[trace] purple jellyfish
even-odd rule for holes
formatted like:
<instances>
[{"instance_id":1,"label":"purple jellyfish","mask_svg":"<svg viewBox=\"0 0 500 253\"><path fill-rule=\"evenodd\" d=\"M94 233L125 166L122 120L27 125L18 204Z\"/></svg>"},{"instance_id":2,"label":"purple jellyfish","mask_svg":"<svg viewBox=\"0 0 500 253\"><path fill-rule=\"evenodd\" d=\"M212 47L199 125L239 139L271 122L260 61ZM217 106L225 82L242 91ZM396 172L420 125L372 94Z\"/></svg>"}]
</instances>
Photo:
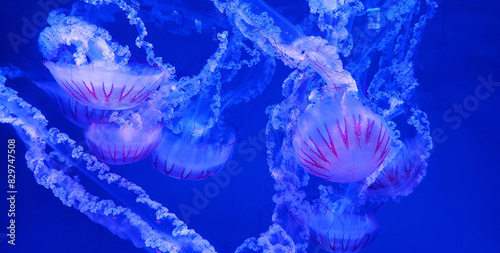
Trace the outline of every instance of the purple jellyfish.
<instances>
[{"instance_id":1,"label":"purple jellyfish","mask_svg":"<svg viewBox=\"0 0 500 253\"><path fill-rule=\"evenodd\" d=\"M55 63L47 60L44 64L50 71L61 88L82 104L95 108L107 110L113 109L118 110L132 108L143 102L147 98L158 88L160 84L165 78L165 71L149 67L136 68L111 70L105 68L88 65L79 66L68 64Z\"/></svg>"},{"instance_id":2,"label":"purple jellyfish","mask_svg":"<svg viewBox=\"0 0 500 253\"><path fill-rule=\"evenodd\" d=\"M222 114L228 108L239 103L246 102L262 93L274 74L275 62L272 57L258 54L260 59L253 67L243 74L237 74L224 68L235 64L240 65L245 61L232 51L228 51L221 55L222 60L216 68L209 63L197 77L188 81L181 81L186 85L192 86L191 83L203 83L208 84L199 95L192 99L187 110L183 112L181 117L175 121L171 130L165 128L161 142L151 156L152 163L160 172L178 179L198 180L210 177L224 168L230 161L236 141L235 132L233 128L225 123ZM228 48L242 46L241 37L235 36L229 42ZM227 85L225 90L220 89L219 85ZM227 89L228 86L234 89Z\"/></svg>"},{"instance_id":3,"label":"purple jellyfish","mask_svg":"<svg viewBox=\"0 0 500 253\"><path fill-rule=\"evenodd\" d=\"M401 149L386 167L382 170L373 183L369 186L367 194L371 200L384 201L389 198L396 198L406 196L412 192L413 190L420 182L426 174L427 163L425 160L427 157L426 145L424 140L419 134L416 137L407 139L402 145Z\"/></svg>"},{"instance_id":4,"label":"purple jellyfish","mask_svg":"<svg viewBox=\"0 0 500 253\"><path fill-rule=\"evenodd\" d=\"M90 107L106 110L119 110L133 108L147 99L171 73L163 67L152 66L148 64L134 63L129 62L131 54L128 47L124 47L113 41L109 33L105 30L89 23L78 17L70 16L57 12L52 12L49 17L48 22L51 26L44 29L41 33L39 39L40 50L46 59L44 64L62 89L81 103Z\"/></svg>"},{"instance_id":5,"label":"purple jellyfish","mask_svg":"<svg viewBox=\"0 0 500 253\"><path fill-rule=\"evenodd\" d=\"M89 127L92 123L98 121L102 121L110 117L113 111L96 109L85 105L79 102L60 88L58 84L54 82L38 82L37 85L49 94L51 98L55 101L61 112L66 118L76 125L80 127L85 129Z\"/></svg>"},{"instance_id":6,"label":"purple jellyfish","mask_svg":"<svg viewBox=\"0 0 500 253\"><path fill-rule=\"evenodd\" d=\"M85 134L85 138L88 145L96 157L103 162L110 164L127 164L136 162L143 159L151 154L158 145L161 139L162 129L163 125L161 125L156 117L157 111L152 107L142 112L123 111L121 116L119 112L114 112L108 120L93 122L87 130Z\"/></svg>"},{"instance_id":7,"label":"purple jellyfish","mask_svg":"<svg viewBox=\"0 0 500 253\"><path fill-rule=\"evenodd\" d=\"M232 156L234 145L236 142L234 131L229 128L225 128L222 123L214 121L206 112L210 107L206 105L205 100L196 105L181 119L182 131L179 135L168 130L164 131L163 136L160 143L152 154L151 159L154 166L161 172L178 179L198 180L210 177L224 168L228 163Z\"/></svg>"},{"instance_id":8,"label":"purple jellyfish","mask_svg":"<svg viewBox=\"0 0 500 253\"><path fill-rule=\"evenodd\" d=\"M310 236L310 239L323 249L330 252L347 252L352 253L360 251L370 244L377 234L378 223L374 215L357 210L360 206L349 202L341 199L330 205L328 207L323 204L314 203L312 208L312 212L309 218L308 224Z\"/></svg>"},{"instance_id":9,"label":"purple jellyfish","mask_svg":"<svg viewBox=\"0 0 500 253\"><path fill-rule=\"evenodd\" d=\"M318 98L316 102L309 105L299 117L297 126L293 140L293 144L298 161L309 173L330 181L341 183L352 182L363 179L373 173L382 163L389 152L391 136L390 131L387 127L384 120L348 93L325 91Z\"/></svg>"}]
</instances>

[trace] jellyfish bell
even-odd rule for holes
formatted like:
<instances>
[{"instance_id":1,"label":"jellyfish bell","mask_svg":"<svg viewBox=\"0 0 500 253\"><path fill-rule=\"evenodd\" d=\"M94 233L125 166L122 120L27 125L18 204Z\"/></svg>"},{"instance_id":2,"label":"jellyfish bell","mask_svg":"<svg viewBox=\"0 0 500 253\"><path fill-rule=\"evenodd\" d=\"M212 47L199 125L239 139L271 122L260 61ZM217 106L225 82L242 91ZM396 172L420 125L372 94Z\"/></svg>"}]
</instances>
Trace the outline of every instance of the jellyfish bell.
<instances>
[{"instance_id":1,"label":"jellyfish bell","mask_svg":"<svg viewBox=\"0 0 500 253\"><path fill-rule=\"evenodd\" d=\"M209 140L198 139L185 141L184 136L166 132L164 135L161 142L153 153L151 158L154 165L159 171L165 174L178 179L198 180L207 178L212 176L224 168L228 163L232 156L235 139L234 133L229 134L219 143L212 142Z\"/></svg>"},{"instance_id":2,"label":"jellyfish bell","mask_svg":"<svg viewBox=\"0 0 500 253\"><path fill-rule=\"evenodd\" d=\"M153 66L147 63L131 62L131 52L127 46L122 46L112 40L111 35L105 30L85 21L79 17L68 16L55 10L49 15L48 22L51 26L46 28L40 33L39 42L40 50L46 59L44 64L61 88L71 96L84 105L98 109L109 110L119 110L133 108L147 99L170 75L169 70L159 66Z\"/></svg>"},{"instance_id":3,"label":"jellyfish bell","mask_svg":"<svg viewBox=\"0 0 500 253\"><path fill-rule=\"evenodd\" d=\"M391 134L384 120L348 93L337 91L324 90L323 92L313 92L310 98L313 102L299 116L293 139L293 144L297 160L309 173L329 181L340 183L354 182L365 178L374 172L381 165L388 153L390 148Z\"/></svg>"},{"instance_id":4,"label":"jellyfish bell","mask_svg":"<svg viewBox=\"0 0 500 253\"><path fill-rule=\"evenodd\" d=\"M161 127L143 128L135 128L129 125L121 126L115 125L117 124L93 122L90 126L85 135L86 142L91 149L94 155L100 160L106 163L119 165L133 163L141 160L150 155L151 153L156 147L161 139Z\"/></svg>"},{"instance_id":5,"label":"jellyfish bell","mask_svg":"<svg viewBox=\"0 0 500 253\"><path fill-rule=\"evenodd\" d=\"M210 177L225 168L230 161L236 141L234 129L223 120L221 114L227 109L237 104L248 101L261 93L270 81L274 72L275 64L274 59L265 55L260 55L260 61L243 75L237 74L233 71L222 71L218 69L205 68L195 80L180 80L187 86L192 86L191 82L200 83L204 85L199 94L186 104L188 109L182 111L182 116L175 120L171 129L165 128L161 142L151 156L152 163L162 173L178 179L199 180ZM223 84L230 86L236 82L237 86L230 89L216 87L218 82L206 82L219 77ZM236 54L229 54L227 59L233 59Z\"/></svg>"},{"instance_id":6,"label":"jellyfish bell","mask_svg":"<svg viewBox=\"0 0 500 253\"><path fill-rule=\"evenodd\" d=\"M98 122L103 120L109 118L113 111L109 110L102 110L90 107L83 104L79 102L63 90L61 88L57 83L53 82L36 82L37 86L39 87L49 94L49 95L57 105L61 113L69 120L74 124L81 128L87 129L93 122Z\"/></svg>"},{"instance_id":7,"label":"jellyfish bell","mask_svg":"<svg viewBox=\"0 0 500 253\"><path fill-rule=\"evenodd\" d=\"M180 179L197 180L204 179L212 176L224 168L229 162L232 156L235 142L236 144L235 134L232 129L228 129L222 130L219 125L215 125L210 128L199 128L192 131L185 130L180 134L176 134L168 130L164 131L162 139L159 145L153 152L151 158L153 165L161 172L172 177Z\"/></svg>"},{"instance_id":8,"label":"jellyfish bell","mask_svg":"<svg viewBox=\"0 0 500 253\"><path fill-rule=\"evenodd\" d=\"M197 180L204 179L212 176L224 168L229 162L232 156L234 145L236 142L234 130L230 127L225 125L223 121L218 117L214 117L209 104L213 101L200 96L197 101L184 113L177 123L181 128L173 131L169 129L165 128L161 141L157 148L152 153L151 160L156 169L165 174L178 179Z\"/></svg>"},{"instance_id":9,"label":"jellyfish bell","mask_svg":"<svg viewBox=\"0 0 500 253\"><path fill-rule=\"evenodd\" d=\"M398 199L411 193L413 190L420 182L426 174L427 163L425 159L427 156L424 143L423 138L419 133L415 137L406 139L403 143L399 151L393 159L383 169L378 175L368 189L367 195L370 200L376 202L384 202L389 199Z\"/></svg>"},{"instance_id":10,"label":"jellyfish bell","mask_svg":"<svg viewBox=\"0 0 500 253\"><path fill-rule=\"evenodd\" d=\"M374 215L359 210L358 206L350 202L343 199L339 199L334 204L316 201L312 206L312 212L307 221L309 229L310 238L316 245L329 252L358 252L362 250L371 243L377 234L378 228L378 222Z\"/></svg>"},{"instance_id":11,"label":"jellyfish bell","mask_svg":"<svg viewBox=\"0 0 500 253\"><path fill-rule=\"evenodd\" d=\"M140 104L152 94L166 78L166 71L149 67L144 67L127 70L111 70L101 67L96 67L89 65L80 66L67 64L56 63L49 61L45 61L44 65L48 68L55 79L62 89L81 103L87 106L99 109L108 110L119 110L132 108Z\"/></svg>"},{"instance_id":12,"label":"jellyfish bell","mask_svg":"<svg viewBox=\"0 0 500 253\"><path fill-rule=\"evenodd\" d=\"M107 120L93 122L89 127L85 133L85 140L95 156L104 163L117 165L134 163L143 159L150 155L158 145L161 139L163 125L157 120L155 109L148 109L148 111L138 113L129 111L119 112L114 112Z\"/></svg>"}]
</instances>

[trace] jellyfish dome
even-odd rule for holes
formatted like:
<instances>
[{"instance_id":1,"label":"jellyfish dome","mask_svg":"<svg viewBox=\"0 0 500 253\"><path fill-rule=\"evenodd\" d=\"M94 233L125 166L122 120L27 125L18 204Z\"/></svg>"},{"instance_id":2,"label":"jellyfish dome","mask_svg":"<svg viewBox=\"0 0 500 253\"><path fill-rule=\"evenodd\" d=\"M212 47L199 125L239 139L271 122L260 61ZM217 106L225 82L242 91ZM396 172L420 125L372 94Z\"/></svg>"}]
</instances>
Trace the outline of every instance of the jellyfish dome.
<instances>
[{"instance_id":1,"label":"jellyfish dome","mask_svg":"<svg viewBox=\"0 0 500 253\"><path fill-rule=\"evenodd\" d=\"M165 72L153 68L149 69L139 69L139 72L132 70L111 70L101 67L94 67L89 65L79 66L75 66L63 64L59 64L46 60L45 65L50 71L60 86L69 94L81 103L99 109L126 109L131 108L141 103L154 92L165 77Z\"/></svg>"},{"instance_id":2,"label":"jellyfish dome","mask_svg":"<svg viewBox=\"0 0 500 253\"><path fill-rule=\"evenodd\" d=\"M153 165L161 172L174 178L192 180L198 180L210 177L224 168L231 159L236 141L234 132L231 128L222 126L223 124L211 121L207 114L202 114L198 113L191 117L186 117L181 120L182 132L177 134L169 130L164 131L163 136L159 145L153 152L151 158ZM200 103L187 113L189 115L201 108L206 110L205 103Z\"/></svg>"},{"instance_id":3,"label":"jellyfish dome","mask_svg":"<svg viewBox=\"0 0 500 253\"><path fill-rule=\"evenodd\" d=\"M100 160L108 164L127 164L139 161L149 156L160 142L163 125L161 123L161 115L156 109L152 99L143 104L143 106L133 110L119 111L113 112L110 117L103 120L93 122L88 128L85 133L85 140L95 156Z\"/></svg>"},{"instance_id":4,"label":"jellyfish dome","mask_svg":"<svg viewBox=\"0 0 500 253\"><path fill-rule=\"evenodd\" d=\"M379 202L385 201L389 199L395 199L409 195L420 182L426 174L427 163L425 160L425 146L421 135L417 135L412 139L407 139L405 142L401 143L402 147L391 162L382 170L368 189L367 194L372 201Z\"/></svg>"},{"instance_id":5,"label":"jellyfish dome","mask_svg":"<svg viewBox=\"0 0 500 253\"><path fill-rule=\"evenodd\" d=\"M318 96L316 103L310 104L299 117L293 141L296 156L299 162L309 173L330 181L342 183L360 180L370 175L382 164L390 149L390 132L382 118L363 105L348 93L334 92L326 90L321 94L313 93L312 97Z\"/></svg>"},{"instance_id":6,"label":"jellyfish dome","mask_svg":"<svg viewBox=\"0 0 500 253\"><path fill-rule=\"evenodd\" d=\"M180 179L198 180L210 177L224 168L229 162L233 152L233 147L236 142L234 132L230 133L219 142L213 142L211 135L218 135L217 130L211 129L209 134L198 138L192 137L191 139L187 137L188 141L185 141L186 135L178 135L171 133L165 133L160 143L152 155L152 161L155 167L161 172L172 177Z\"/></svg>"},{"instance_id":7,"label":"jellyfish dome","mask_svg":"<svg viewBox=\"0 0 500 253\"><path fill-rule=\"evenodd\" d=\"M168 72L164 68L136 62L129 62L131 54L128 47L124 47L113 41L108 32L77 17L69 16L59 12L51 12L48 22L51 26L44 29L41 33L39 39L40 49L46 59L44 65L50 72L61 88L75 99L84 105L99 109L112 110L128 109L138 105L148 98L169 76Z\"/></svg>"},{"instance_id":8,"label":"jellyfish dome","mask_svg":"<svg viewBox=\"0 0 500 253\"><path fill-rule=\"evenodd\" d=\"M87 143L96 157L103 162L110 164L126 164L139 161L149 156L159 143L161 135L161 127L157 126L147 127L135 127L128 125L120 126L113 123L107 123L93 122L86 132L85 137Z\"/></svg>"},{"instance_id":9,"label":"jellyfish dome","mask_svg":"<svg viewBox=\"0 0 500 253\"><path fill-rule=\"evenodd\" d=\"M362 250L373 241L377 234L378 223L374 215L357 210L360 207L352 204L346 206L347 201L339 200L333 204L325 203L319 203L319 201L313 204L312 208L312 212L309 218L308 224L311 240L315 242L321 248L329 252L358 252Z\"/></svg>"},{"instance_id":10,"label":"jellyfish dome","mask_svg":"<svg viewBox=\"0 0 500 253\"><path fill-rule=\"evenodd\" d=\"M245 37L239 34L227 39L227 33L219 34L219 38L227 44L221 45L198 76L179 80L175 89L179 87L192 87L194 83L207 84L201 87L199 94L186 101L187 108L179 112L180 117L172 119L170 127L165 127L161 141L157 148L152 152L151 161L157 170L173 178L189 180L201 180L212 176L226 167L232 158L234 147L237 142L234 127L223 118L225 110L240 103L246 102L262 93L274 74L275 62L273 58L263 54L259 51L249 51L241 40ZM250 60L243 57L238 47L245 48L250 55ZM241 68L252 67L242 74L233 71Z\"/></svg>"},{"instance_id":11,"label":"jellyfish dome","mask_svg":"<svg viewBox=\"0 0 500 253\"><path fill-rule=\"evenodd\" d=\"M81 128L87 129L93 122L101 122L110 117L113 111L109 110L102 110L87 106L79 102L63 90L57 83L53 82L37 82L37 85L50 95L50 96L57 105L61 113L69 120L74 124Z\"/></svg>"}]
</instances>

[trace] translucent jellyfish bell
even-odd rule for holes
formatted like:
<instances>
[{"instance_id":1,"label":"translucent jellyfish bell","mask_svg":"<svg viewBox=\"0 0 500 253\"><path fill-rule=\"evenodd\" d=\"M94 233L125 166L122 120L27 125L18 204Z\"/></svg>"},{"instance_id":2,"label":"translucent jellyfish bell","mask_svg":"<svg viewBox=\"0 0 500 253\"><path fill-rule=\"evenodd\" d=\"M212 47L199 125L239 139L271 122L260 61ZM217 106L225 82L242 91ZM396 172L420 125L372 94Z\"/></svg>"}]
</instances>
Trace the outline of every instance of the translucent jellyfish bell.
<instances>
[{"instance_id":1,"label":"translucent jellyfish bell","mask_svg":"<svg viewBox=\"0 0 500 253\"><path fill-rule=\"evenodd\" d=\"M365 178L371 174L382 164L390 149L390 132L382 118L373 112L347 93L333 92L326 90L322 93L311 96L317 96L317 101L309 105L303 113L298 117L298 124L294 135L293 144L298 161L309 173L330 181L340 183L353 182Z\"/></svg>"},{"instance_id":2,"label":"translucent jellyfish bell","mask_svg":"<svg viewBox=\"0 0 500 253\"><path fill-rule=\"evenodd\" d=\"M47 61L43 62L63 90L84 105L103 110L119 110L132 108L141 103L152 94L169 75L165 69L144 64L129 63L130 53L129 49L113 42L108 32L79 18L71 16L66 17L63 13L51 12L48 21L51 26L46 28L41 32L39 40L40 49Z\"/></svg>"},{"instance_id":3,"label":"translucent jellyfish bell","mask_svg":"<svg viewBox=\"0 0 500 253\"><path fill-rule=\"evenodd\" d=\"M85 129L89 127L93 122L100 122L106 119L111 115L113 111L96 109L85 105L79 102L60 88L58 84L54 82L38 82L37 85L49 94L51 98L55 101L61 112L66 118L76 125L80 127Z\"/></svg>"},{"instance_id":4,"label":"translucent jellyfish bell","mask_svg":"<svg viewBox=\"0 0 500 253\"><path fill-rule=\"evenodd\" d=\"M224 168L227 164L232 156L233 151L233 147L236 142L234 132L225 133L220 141L216 141L216 136L222 134L217 128L207 130L212 133L205 134L198 138L192 137L187 134L177 135L170 132L165 132L162 140L152 155L152 161L155 167L161 172L172 177L180 179L197 180L207 178L212 176Z\"/></svg>"},{"instance_id":5,"label":"translucent jellyfish bell","mask_svg":"<svg viewBox=\"0 0 500 253\"><path fill-rule=\"evenodd\" d=\"M329 252L358 252L362 250L373 241L377 233L378 227L378 223L374 215L354 210L358 207L343 199L341 199L336 202L327 206L323 203L315 203L312 207L312 212L309 218L308 223L309 231L311 240L315 242L321 248Z\"/></svg>"},{"instance_id":6,"label":"translucent jellyfish bell","mask_svg":"<svg viewBox=\"0 0 500 253\"><path fill-rule=\"evenodd\" d=\"M396 199L410 194L413 190L420 182L426 174L427 163L424 159L427 157L423 138L419 134L413 138L408 139L403 143L401 148L394 158L391 161L380 173L368 189L367 194L372 201L381 202L391 199Z\"/></svg>"},{"instance_id":7,"label":"translucent jellyfish bell","mask_svg":"<svg viewBox=\"0 0 500 253\"><path fill-rule=\"evenodd\" d=\"M120 115L116 111L108 120L93 122L87 130L85 134L85 140L95 156L100 160L109 164L127 164L139 161L150 155L158 145L161 139L162 129L163 126L155 119L155 109L149 109L149 111L138 113L123 112L127 115Z\"/></svg>"},{"instance_id":8,"label":"translucent jellyfish bell","mask_svg":"<svg viewBox=\"0 0 500 253\"><path fill-rule=\"evenodd\" d=\"M164 131L161 142L152 154L151 158L154 165L159 171L165 174L178 179L198 180L210 177L224 168L231 159L236 141L233 129L227 127L223 127L222 123L213 121L216 119L210 117L209 109L204 102L200 102L197 106L185 115L182 120L182 131L179 135L168 130Z\"/></svg>"},{"instance_id":9,"label":"translucent jellyfish bell","mask_svg":"<svg viewBox=\"0 0 500 253\"><path fill-rule=\"evenodd\" d=\"M165 72L161 70L150 67L136 67L135 71L134 69L125 70L123 69L111 70L101 67L96 67L89 65L77 66L75 65L56 63L47 60L44 64L50 71L53 76L62 89L82 104L99 109L110 110L115 110L128 109L136 106L141 103L154 92L165 78Z\"/></svg>"},{"instance_id":10,"label":"translucent jellyfish bell","mask_svg":"<svg viewBox=\"0 0 500 253\"><path fill-rule=\"evenodd\" d=\"M160 172L178 179L197 180L204 179L212 176L223 169L230 161L236 141L234 129L226 124L221 118L221 114L228 108L242 102L246 102L260 94L264 90L271 79L274 72L275 63L273 58L265 55L260 55L260 61L242 75L236 73L233 69L229 71L223 67L236 64L241 68L243 62L233 62L239 57L237 52L228 51L222 55L219 65L214 65L215 61L210 60L205 67L196 78L182 80L180 85L186 87L192 87L194 83L200 83L204 85L199 95L188 101L186 111L174 122L172 130L165 128L161 142L151 156L152 163ZM227 46L231 48L241 43L237 37L233 37ZM216 87L222 83L231 87L232 89L227 89ZM236 87L230 86L236 83Z\"/></svg>"}]
</instances>

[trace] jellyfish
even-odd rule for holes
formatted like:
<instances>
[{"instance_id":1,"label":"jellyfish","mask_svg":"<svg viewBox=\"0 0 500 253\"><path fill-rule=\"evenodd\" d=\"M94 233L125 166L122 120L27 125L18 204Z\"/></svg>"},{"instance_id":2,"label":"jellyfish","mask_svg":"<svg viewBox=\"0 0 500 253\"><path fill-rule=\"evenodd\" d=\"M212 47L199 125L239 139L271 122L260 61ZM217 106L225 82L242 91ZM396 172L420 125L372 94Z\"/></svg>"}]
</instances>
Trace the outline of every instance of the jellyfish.
<instances>
[{"instance_id":1,"label":"jellyfish","mask_svg":"<svg viewBox=\"0 0 500 253\"><path fill-rule=\"evenodd\" d=\"M402 197L406 196L411 193L416 186L421 182L426 173L427 163L425 160L426 154L424 140L422 136L418 135L413 138L409 138L401 144L403 145L392 161L380 172L373 183L369 186L367 194L369 199L376 202L385 201L388 199L393 199L397 200Z\"/></svg>"},{"instance_id":2,"label":"jellyfish","mask_svg":"<svg viewBox=\"0 0 500 253\"><path fill-rule=\"evenodd\" d=\"M87 106L81 103L75 99L63 90L61 88L58 84L54 82L43 81L39 81L35 84L49 94L50 96L57 105L61 113L70 121L77 126L81 128L86 129L94 122L98 121L102 121L110 117L113 111L109 110L102 110Z\"/></svg>"},{"instance_id":3,"label":"jellyfish","mask_svg":"<svg viewBox=\"0 0 500 253\"><path fill-rule=\"evenodd\" d=\"M120 114L120 112L114 112L110 117L100 121L94 121L88 128L85 133L85 140L95 156L100 160L108 164L127 164L139 161L149 156L158 145L161 139L163 125L160 122L159 118L161 114L155 109L151 101L146 107L140 107L136 113L134 110L125 111Z\"/></svg>"},{"instance_id":4,"label":"jellyfish","mask_svg":"<svg viewBox=\"0 0 500 253\"><path fill-rule=\"evenodd\" d=\"M205 103L201 102L193 107L197 109L188 112L189 117L184 117L182 121L183 126L181 134L176 134L170 131L165 131L160 143L151 156L152 163L161 172L172 177L180 179L197 180L206 178L212 176L224 168L228 163L232 157L234 145L236 143L235 134L231 129L225 129L219 124L210 125L208 122L207 113L203 114L202 108L208 110Z\"/></svg>"},{"instance_id":5,"label":"jellyfish","mask_svg":"<svg viewBox=\"0 0 500 253\"><path fill-rule=\"evenodd\" d=\"M344 199L340 199L335 202L330 202L324 203L320 201L316 201L312 206L311 215L309 216L308 225L310 233L310 237L313 242L321 248L329 252L358 252L362 250L373 241L377 234L378 224L376 217L371 213L360 210L360 206L349 202Z\"/></svg>"},{"instance_id":6,"label":"jellyfish","mask_svg":"<svg viewBox=\"0 0 500 253\"><path fill-rule=\"evenodd\" d=\"M129 109L138 105L147 99L159 86L163 82L168 79L170 73L164 68L136 62L129 62L131 54L128 47L124 47L113 41L109 33L105 30L89 23L80 18L72 16L67 16L63 13L55 11L49 15L48 22L51 26L44 29L41 33L39 39L40 50L46 59L44 65L50 72L61 88L75 99L84 105L98 109L111 110Z\"/></svg>"},{"instance_id":7,"label":"jellyfish","mask_svg":"<svg viewBox=\"0 0 500 253\"><path fill-rule=\"evenodd\" d=\"M111 41L111 37L107 31L91 24L78 17L68 16L61 12L56 11L51 13L49 20L50 27L45 28L40 35L39 46L45 57L50 56L44 63L61 88L48 84L41 85L58 103L63 114L77 125L86 129L85 140L96 157L103 162L110 164L126 164L139 161L149 156L159 143L162 126L157 116L162 114L155 109L151 102L144 102L150 99L163 81L167 72L163 69L143 64L132 64L128 62L130 55L128 47L123 47ZM75 53L70 46L76 47Z\"/></svg>"},{"instance_id":8,"label":"jellyfish","mask_svg":"<svg viewBox=\"0 0 500 253\"><path fill-rule=\"evenodd\" d=\"M213 76L221 75L221 80L225 80L226 85L230 85L231 81L239 81L235 89L228 89L223 94L219 94L217 87L213 87L193 99L194 102L189 104L189 108L185 110L175 124L178 128L164 130L160 145L152 152L151 161L157 170L167 175L178 179L197 180L208 178L220 171L230 162L236 142L236 137L234 129L224 121L223 116L224 111L233 106L257 96L263 91L270 81L274 72L275 62L273 58L264 55L256 54L260 59L244 76L225 71L225 67L235 64L236 51L231 50L227 51L221 51L219 65L215 68L206 68L195 78L185 81L189 83L213 79ZM226 47L230 49L242 45L242 36L235 35L228 43ZM220 97L220 101L214 100L213 97Z\"/></svg>"},{"instance_id":9,"label":"jellyfish","mask_svg":"<svg viewBox=\"0 0 500 253\"><path fill-rule=\"evenodd\" d=\"M296 156L300 164L311 174L333 182L344 183L360 180L372 174L382 163L388 154L390 149L391 134L383 119L348 94L336 94L325 90L317 103L309 105L299 118L293 142Z\"/></svg>"}]
</instances>

